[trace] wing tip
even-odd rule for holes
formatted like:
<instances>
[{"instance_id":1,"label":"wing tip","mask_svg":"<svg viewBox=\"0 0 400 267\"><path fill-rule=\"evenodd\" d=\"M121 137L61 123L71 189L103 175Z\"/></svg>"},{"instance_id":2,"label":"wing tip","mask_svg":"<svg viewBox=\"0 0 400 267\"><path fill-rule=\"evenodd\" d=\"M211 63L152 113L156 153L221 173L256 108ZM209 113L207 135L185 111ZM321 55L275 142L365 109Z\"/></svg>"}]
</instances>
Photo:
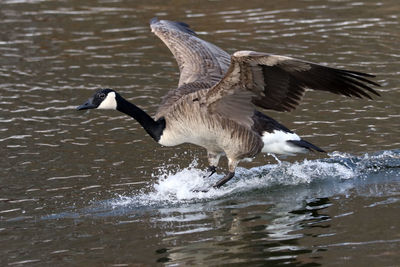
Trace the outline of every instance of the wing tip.
<instances>
[{"instance_id":1,"label":"wing tip","mask_svg":"<svg viewBox=\"0 0 400 267\"><path fill-rule=\"evenodd\" d=\"M361 90L362 96L359 96L361 99L363 95L364 96L372 100L374 99L368 94L366 93L368 92L380 97L381 95L375 89L371 88L371 85L379 87L382 85L378 83L369 79L368 78L373 78L377 76L372 74L362 72L346 70L341 70L341 73L345 75L350 82L355 85L356 85L357 88Z\"/></svg>"},{"instance_id":2,"label":"wing tip","mask_svg":"<svg viewBox=\"0 0 400 267\"><path fill-rule=\"evenodd\" d=\"M172 24L180 30L191 35L197 36L196 32L192 30L188 24L184 22L176 21L170 21Z\"/></svg>"},{"instance_id":3,"label":"wing tip","mask_svg":"<svg viewBox=\"0 0 400 267\"><path fill-rule=\"evenodd\" d=\"M154 27L157 23L162 23L159 25L169 26L175 28L175 29L188 34L192 35L197 36L196 32L192 30L188 24L184 22L177 21L163 20L159 20L158 17L153 17L155 18L150 19L150 26L152 29L153 32L154 30L153 26Z\"/></svg>"},{"instance_id":4,"label":"wing tip","mask_svg":"<svg viewBox=\"0 0 400 267\"><path fill-rule=\"evenodd\" d=\"M159 21L158 17L154 17L152 18L151 18L149 22L150 24L151 25L152 25L158 22Z\"/></svg>"}]
</instances>

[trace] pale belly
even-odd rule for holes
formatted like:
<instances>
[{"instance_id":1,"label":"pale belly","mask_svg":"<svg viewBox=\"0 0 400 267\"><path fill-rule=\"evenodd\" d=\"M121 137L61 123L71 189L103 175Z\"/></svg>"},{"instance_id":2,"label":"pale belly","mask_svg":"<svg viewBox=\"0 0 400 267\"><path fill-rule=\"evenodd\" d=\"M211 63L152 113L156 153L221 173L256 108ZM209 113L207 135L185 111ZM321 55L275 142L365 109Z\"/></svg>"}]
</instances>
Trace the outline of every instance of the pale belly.
<instances>
[{"instance_id":1,"label":"pale belly","mask_svg":"<svg viewBox=\"0 0 400 267\"><path fill-rule=\"evenodd\" d=\"M222 146L224 142L220 140L223 139L224 133L222 129L218 129L212 128L207 127L203 124L187 122L187 127L180 127L178 126L174 128L167 126L160 138L159 143L164 146L174 146L179 145L185 143L189 143L204 147L205 148L210 151L223 152Z\"/></svg>"},{"instance_id":2,"label":"pale belly","mask_svg":"<svg viewBox=\"0 0 400 267\"><path fill-rule=\"evenodd\" d=\"M201 124L197 124L183 129L172 129L167 127L164 131L159 141L160 144L164 146L174 146L186 143L191 143L206 148L209 152L234 154L242 152L249 149L247 148L241 147L241 140L236 140L231 138L231 133L223 129L213 128L208 128ZM260 152L265 153L288 155L294 155L298 153L304 153L308 151L303 148L293 145L286 141L293 140L300 140L300 138L297 134L280 132L281 131L276 131L272 133L263 132L262 140L262 148Z\"/></svg>"},{"instance_id":3,"label":"pale belly","mask_svg":"<svg viewBox=\"0 0 400 267\"><path fill-rule=\"evenodd\" d=\"M203 147L210 153L222 155L225 155L229 158L240 160L246 157L252 157L259 153L262 146L260 137L249 129L240 125L233 121L219 121L208 114L207 116L201 116L197 117L193 116L189 119L182 120L184 119L172 120L168 125L168 120L166 120L166 127L160 138L159 143L164 146L174 146L186 143L191 143Z\"/></svg>"}]
</instances>

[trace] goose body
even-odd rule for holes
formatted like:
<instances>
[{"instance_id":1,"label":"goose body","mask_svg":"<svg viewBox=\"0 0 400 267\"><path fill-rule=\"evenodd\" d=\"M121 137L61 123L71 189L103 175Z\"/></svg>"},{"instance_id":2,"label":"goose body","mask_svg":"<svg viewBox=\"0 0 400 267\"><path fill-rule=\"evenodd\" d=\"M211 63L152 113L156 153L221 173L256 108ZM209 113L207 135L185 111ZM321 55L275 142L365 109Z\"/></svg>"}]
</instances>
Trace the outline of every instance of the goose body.
<instances>
[{"instance_id":1,"label":"goose body","mask_svg":"<svg viewBox=\"0 0 400 267\"><path fill-rule=\"evenodd\" d=\"M244 158L251 158L261 152L278 154L291 155L308 152L306 148L286 141L300 141L301 139L298 135L292 132L282 125L260 112L255 111L252 117L253 123L252 127L245 126L235 121L221 116L217 114L206 112L199 102L194 100L204 97L206 90L202 90L185 96L175 107L171 112L164 115L163 118L167 121L166 126L158 142L160 144L164 146L175 146L185 143L189 143L204 147L210 153L218 155L225 155L229 158L238 161ZM317 147L313 148L318 151L323 151Z\"/></svg>"},{"instance_id":2,"label":"goose body","mask_svg":"<svg viewBox=\"0 0 400 267\"><path fill-rule=\"evenodd\" d=\"M256 156L259 152L288 155L312 151L324 152L323 150L304 140L284 126L256 109L256 107L283 112L295 109L299 103L306 89L322 90L342 95L371 98L369 93L380 95L369 86L378 84L368 79L374 75L352 71L336 69L288 57L251 51L239 51L230 56L220 48L197 37L196 33L186 23L154 19L150 23L152 31L163 41L175 56L181 73L178 88L167 93L153 118L145 112L126 100L115 91L110 89L100 89L84 104L77 109L116 109L136 119L153 139L163 146L173 146L189 143L204 147L207 151L210 174L214 173L221 156L227 156L229 173L213 186L218 187L223 185L233 177L238 163L242 160Z\"/></svg>"}]
</instances>

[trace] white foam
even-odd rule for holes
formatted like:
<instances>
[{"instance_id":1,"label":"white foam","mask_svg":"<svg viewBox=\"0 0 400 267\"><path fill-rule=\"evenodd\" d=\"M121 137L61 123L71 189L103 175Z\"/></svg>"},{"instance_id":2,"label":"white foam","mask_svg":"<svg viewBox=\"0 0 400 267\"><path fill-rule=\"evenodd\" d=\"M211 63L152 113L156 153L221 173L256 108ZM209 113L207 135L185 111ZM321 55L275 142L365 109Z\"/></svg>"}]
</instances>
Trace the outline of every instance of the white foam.
<instances>
[{"instance_id":1,"label":"white foam","mask_svg":"<svg viewBox=\"0 0 400 267\"><path fill-rule=\"evenodd\" d=\"M100 216L115 216L119 214L129 214L133 219L125 222L135 221L136 216L153 211L164 214L159 221L187 222L203 220L208 215L200 211L220 209L229 206L240 207L271 203L271 212L283 215L276 218L270 227L276 227L279 231L271 230L270 238L283 238L289 236L292 228L284 228L288 224L293 224L293 218L289 218L285 224L288 211L304 208L303 204L304 200L312 198L328 197L340 194L346 194L352 189L360 190L359 194L370 196L380 196L384 194L395 194L393 187L388 181L398 182L400 167L400 149L357 156L337 152L329 154L329 158L291 163L284 161L278 164L270 164L249 169L238 168L235 177L224 186L219 189L212 189L205 193L192 191L196 189L208 188L223 176L222 165L220 173L209 178L202 178L207 174L195 160L186 168L179 170L172 170L166 167L161 167L147 186L137 191L127 193L99 203L95 201L94 205L82 211L82 214L94 214ZM75 212L64 212L43 217L43 219L76 218L82 215ZM372 183L382 184L385 186L364 186ZM183 233L191 233L191 230L182 229ZM207 231L207 225L198 231ZM376 205L386 204L377 201ZM170 232L175 235L181 232ZM397 198L389 200L395 202Z\"/></svg>"},{"instance_id":2,"label":"white foam","mask_svg":"<svg viewBox=\"0 0 400 267\"><path fill-rule=\"evenodd\" d=\"M259 167L255 167L250 169L241 168L237 168L235 177L224 186L218 189L211 188L215 182L223 177L224 173L214 174L211 178L205 177L207 173L199 167L195 159L189 167L176 171L170 171L165 169L161 169L160 173L154 175L157 181L149 183L148 187L131 197L125 196L115 200L111 205L118 206L123 206L132 204L140 206L165 205L180 203L190 203L218 198L257 189L266 189L273 186L288 186L304 184L309 184L315 181L328 180L337 181L350 179L358 176L358 171L351 167L339 162L331 162L319 160L296 162L295 163L283 162L279 164L271 164ZM202 189L209 189L209 192L195 192Z\"/></svg>"}]
</instances>

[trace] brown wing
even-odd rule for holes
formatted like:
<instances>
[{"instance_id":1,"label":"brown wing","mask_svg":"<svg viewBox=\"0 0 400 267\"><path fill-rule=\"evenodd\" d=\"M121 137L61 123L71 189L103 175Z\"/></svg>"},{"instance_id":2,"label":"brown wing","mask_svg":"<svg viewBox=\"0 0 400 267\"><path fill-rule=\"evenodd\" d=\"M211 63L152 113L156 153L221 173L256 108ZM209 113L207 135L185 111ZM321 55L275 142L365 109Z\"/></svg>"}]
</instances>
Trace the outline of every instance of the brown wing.
<instances>
[{"instance_id":1,"label":"brown wing","mask_svg":"<svg viewBox=\"0 0 400 267\"><path fill-rule=\"evenodd\" d=\"M211 85L210 87L216 83L225 75L230 63L230 55L218 47L197 37L196 33L186 24L182 22L176 22L164 20L158 20L157 18L153 18L150 22L151 29L167 46L173 54L178 64L180 71L179 87L185 84L196 82L205 82Z\"/></svg>"},{"instance_id":2,"label":"brown wing","mask_svg":"<svg viewBox=\"0 0 400 267\"><path fill-rule=\"evenodd\" d=\"M371 98L368 93L379 95L370 85L380 86L364 77L374 77L373 75L352 71L336 69L288 57L248 51L237 51L231 58L231 63L227 73L220 82L210 89L205 100L203 100L211 112L216 112L234 119L249 126L252 122L250 118L253 114L255 105L267 109L279 111L290 111L295 109L302 98L306 89L321 90L341 95Z\"/></svg>"}]
</instances>

